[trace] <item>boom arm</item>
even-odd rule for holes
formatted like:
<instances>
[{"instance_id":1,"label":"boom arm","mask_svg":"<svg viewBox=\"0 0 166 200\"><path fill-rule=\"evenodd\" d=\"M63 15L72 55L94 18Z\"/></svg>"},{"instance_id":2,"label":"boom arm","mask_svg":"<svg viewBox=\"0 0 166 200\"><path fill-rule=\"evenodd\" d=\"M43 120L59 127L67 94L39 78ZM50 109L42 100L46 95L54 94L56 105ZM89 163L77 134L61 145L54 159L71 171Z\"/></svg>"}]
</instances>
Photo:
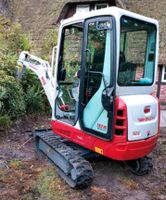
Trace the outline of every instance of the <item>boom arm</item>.
<instances>
[{"instance_id":1,"label":"boom arm","mask_svg":"<svg viewBox=\"0 0 166 200\"><path fill-rule=\"evenodd\" d=\"M29 52L23 51L20 55L17 63L18 65L18 67L22 67L21 73L19 73L17 74L19 78L21 78L24 72L26 67L33 71L38 77L40 80L45 92L51 106L51 108L53 108L54 96L54 87L55 89L54 77L53 77L51 72L51 68L48 62L42 59L30 54Z\"/></svg>"}]
</instances>

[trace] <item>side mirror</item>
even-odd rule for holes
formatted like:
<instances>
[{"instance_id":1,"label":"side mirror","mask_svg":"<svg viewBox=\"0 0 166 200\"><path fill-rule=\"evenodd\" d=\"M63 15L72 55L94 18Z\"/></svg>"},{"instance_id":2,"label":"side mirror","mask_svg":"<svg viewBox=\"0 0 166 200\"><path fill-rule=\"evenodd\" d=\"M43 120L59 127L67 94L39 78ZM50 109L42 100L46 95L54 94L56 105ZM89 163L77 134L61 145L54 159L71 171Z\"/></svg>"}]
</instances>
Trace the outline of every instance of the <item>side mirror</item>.
<instances>
[{"instance_id":1,"label":"side mirror","mask_svg":"<svg viewBox=\"0 0 166 200\"><path fill-rule=\"evenodd\" d=\"M102 95L102 104L105 110L110 111L114 110L113 109L113 99L114 87L107 87L103 90Z\"/></svg>"}]
</instances>

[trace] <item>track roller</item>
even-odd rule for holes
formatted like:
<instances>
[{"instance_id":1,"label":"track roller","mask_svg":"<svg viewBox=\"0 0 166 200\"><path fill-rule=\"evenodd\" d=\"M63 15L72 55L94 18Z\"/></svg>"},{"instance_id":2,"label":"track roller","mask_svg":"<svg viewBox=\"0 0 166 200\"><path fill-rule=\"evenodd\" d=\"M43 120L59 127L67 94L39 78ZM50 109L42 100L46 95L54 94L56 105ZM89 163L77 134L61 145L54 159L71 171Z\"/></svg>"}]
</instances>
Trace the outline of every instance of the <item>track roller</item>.
<instances>
[{"instance_id":1,"label":"track roller","mask_svg":"<svg viewBox=\"0 0 166 200\"><path fill-rule=\"evenodd\" d=\"M135 174L139 176L141 176L149 173L152 169L153 168L152 159L148 157L142 157L144 158L140 158L135 160L125 161L125 163L133 174Z\"/></svg>"}]
</instances>

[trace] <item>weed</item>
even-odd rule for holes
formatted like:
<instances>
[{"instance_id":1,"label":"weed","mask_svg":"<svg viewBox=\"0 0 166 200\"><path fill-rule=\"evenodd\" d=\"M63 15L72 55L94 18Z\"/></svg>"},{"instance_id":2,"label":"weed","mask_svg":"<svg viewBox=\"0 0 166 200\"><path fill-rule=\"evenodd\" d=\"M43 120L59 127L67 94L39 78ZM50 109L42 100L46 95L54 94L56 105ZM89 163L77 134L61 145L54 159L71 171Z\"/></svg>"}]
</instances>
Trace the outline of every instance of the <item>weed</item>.
<instances>
[{"instance_id":1,"label":"weed","mask_svg":"<svg viewBox=\"0 0 166 200\"><path fill-rule=\"evenodd\" d=\"M0 168L0 181L2 181L5 177L6 173L5 169Z\"/></svg>"},{"instance_id":2,"label":"weed","mask_svg":"<svg viewBox=\"0 0 166 200\"><path fill-rule=\"evenodd\" d=\"M38 186L37 184L38 192L39 192L42 199L55 200L65 200L64 194L63 193L61 189L61 181L58 177L56 173L55 168L51 167L47 167L40 175L38 181Z\"/></svg>"},{"instance_id":3,"label":"weed","mask_svg":"<svg viewBox=\"0 0 166 200\"><path fill-rule=\"evenodd\" d=\"M164 197L165 197L165 188L163 187L159 188L155 187L157 188L154 187L152 191L151 189L149 192L153 200L154 199L163 199L164 200L165 198L159 198L163 196Z\"/></svg>"},{"instance_id":4,"label":"weed","mask_svg":"<svg viewBox=\"0 0 166 200\"><path fill-rule=\"evenodd\" d=\"M27 194L23 196L22 199L23 200L33 200L33 196L31 194Z\"/></svg>"},{"instance_id":5,"label":"weed","mask_svg":"<svg viewBox=\"0 0 166 200\"><path fill-rule=\"evenodd\" d=\"M124 185L129 189L132 190L138 190L139 188L139 184L132 179L124 177L123 176L123 180L121 177L120 182Z\"/></svg>"},{"instance_id":6,"label":"weed","mask_svg":"<svg viewBox=\"0 0 166 200\"><path fill-rule=\"evenodd\" d=\"M0 133L2 130L2 133L7 133L7 132L9 129L11 125L11 120L9 116L7 115L3 115L5 116L0 116Z\"/></svg>"},{"instance_id":7,"label":"weed","mask_svg":"<svg viewBox=\"0 0 166 200\"><path fill-rule=\"evenodd\" d=\"M164 170L161 170L162 174L166 177L166 169L162 169Z\"/></svg>"},{"instance_id":8,"label":"weed","mask_svg":"<svg viewBox=\"0 0 166 200\"><path fill-rule=\"evenodd\" d=\"M163 142L160 148L162 154L166 155L166 142Z\"/></svg>"},{"instance_id":9,"label":"weed","mask_svg":"<svg viewBox=\"0 0 166 200\"><path fill-rule=\"evenodd\" d=\"M9 166L10 168L17 169L22 168L23 164L22 161L21 161L17 159L14 159L10 161Z\"/></svg>"}]
</instances>

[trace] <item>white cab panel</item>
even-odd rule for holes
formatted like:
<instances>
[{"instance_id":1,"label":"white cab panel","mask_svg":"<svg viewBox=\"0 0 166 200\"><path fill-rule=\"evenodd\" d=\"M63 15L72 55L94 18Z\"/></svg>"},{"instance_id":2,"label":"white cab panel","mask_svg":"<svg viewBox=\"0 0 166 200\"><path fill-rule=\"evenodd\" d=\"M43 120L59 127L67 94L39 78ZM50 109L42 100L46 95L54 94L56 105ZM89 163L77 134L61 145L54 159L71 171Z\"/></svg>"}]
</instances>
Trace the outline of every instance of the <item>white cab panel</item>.
<instances>
[{"instance_id":1,"label":"white cab panel","mask_svg":"<svg viewBox=\"0 0 166 200\"><path fill-rule=\"evenodd\" d=\"M130 95L126 96L121 96L121 98L126 104L127 108L128 128L128 141L130 141L146 139L157 134L158 130L158 104L157 99L150 95Z\"/></svg>"}]
</instances>

